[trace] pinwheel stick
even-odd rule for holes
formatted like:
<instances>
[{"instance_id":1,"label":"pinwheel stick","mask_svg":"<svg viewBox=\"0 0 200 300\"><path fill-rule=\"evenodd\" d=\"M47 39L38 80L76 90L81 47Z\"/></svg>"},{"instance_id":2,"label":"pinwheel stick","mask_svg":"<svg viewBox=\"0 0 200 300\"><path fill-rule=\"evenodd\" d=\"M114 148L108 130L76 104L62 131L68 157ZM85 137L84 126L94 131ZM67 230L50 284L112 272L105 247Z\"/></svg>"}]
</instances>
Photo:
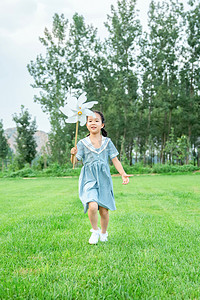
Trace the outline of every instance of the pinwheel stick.
<instances>
[{"instance_id":1,"label":"pinwheel stick","mask_svg":"<svg viewBox=\"0 0 200 300\"><path fill-rule=\"evenodd\" d=\"M76 127L75 140L75 148L77 144L78 128L78 120L76 123ZM75 166L75 155L73 155L73 170Z\"/></svg>"}]
</instances>

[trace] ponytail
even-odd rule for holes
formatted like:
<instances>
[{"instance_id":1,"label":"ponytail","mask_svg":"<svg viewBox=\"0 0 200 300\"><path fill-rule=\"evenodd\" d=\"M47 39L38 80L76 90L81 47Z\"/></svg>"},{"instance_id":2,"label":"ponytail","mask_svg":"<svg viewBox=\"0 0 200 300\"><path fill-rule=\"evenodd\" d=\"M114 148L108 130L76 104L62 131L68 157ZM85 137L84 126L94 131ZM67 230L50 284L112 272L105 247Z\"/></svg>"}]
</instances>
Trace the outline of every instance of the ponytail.
<instances>
[{"instance_id":1,"label":"ponytail","mask_svg":"<svg viewBox=\"0 0 200 300\"><path fill-rule=\"evenodd\" d=\"M103 113L99 111L95 110L92 112L99 114L101 116L101 120L104 125L104 128L101 128L101 132L104 137L107 137L107 131L105 129L105 119Z\"/></svg>"},{"instance_id":2,"label":"ponytail","mask_svg":"<svg viewBox=\"0 0 200 300\"><path fill-rule=\"evenodd\" d=\"M101 128L102 135L105 137L107 137L107 131L103 128Z\"/></svg>"}]
</instances>

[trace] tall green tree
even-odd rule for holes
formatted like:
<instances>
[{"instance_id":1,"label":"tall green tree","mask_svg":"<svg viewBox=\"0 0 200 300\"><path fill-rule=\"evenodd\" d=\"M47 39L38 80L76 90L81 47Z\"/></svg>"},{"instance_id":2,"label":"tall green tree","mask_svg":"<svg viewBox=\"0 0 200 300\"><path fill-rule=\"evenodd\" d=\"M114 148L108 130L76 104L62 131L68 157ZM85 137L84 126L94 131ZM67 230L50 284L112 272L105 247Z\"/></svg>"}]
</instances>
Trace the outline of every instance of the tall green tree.
<instances>
[{"instance_id":1,"label":"tall green tree","mask_svg":"<svg viewBox=\"0 0 200 300\"><path fill-rule=\"evenodd\" d=\"M150 4L148 25L149 27L149 34L146 34L145 39L142 44L141 63L143 71L142 80L142 100L144 104L144 108L148 110L148 122L147 129L150 134L157 132L157 138L161 144L161 159L164 163L164 148L169 135L172 124L173 111L177 109L179 102L179 79L178 72L180 52L181 28L183 12L183 5L176 1L170 0L156 3L154 0ZM153 130L150 132L151 121L154 114L154 121Z\"/></svg>"},{"instance_id":2,"label":"tall green tree","mask_svg":"<svg viewBox=\"0 0 200 300\"><path fill-rule=\"evenodd\" d=\"M9 148L7 140L5 136L4 130L3 127L3 122L4 121L0 120L0 158L2 161L2 172L4 168L4 161L6 158L8 154Z\"/></svg>"},{"instance_id":3,"label":"tall green tree","mask_svg":"<svg viewBox=\"0 0 200 300\"><path fill-rule=\"evenodd\" d=\"M25 110L23 104L21 107L21 112L18 114L20 115L14 114L13 119L15 121L17 129L17 135L16 140L18 159L19 167L21 168L23 167L25 163L29 163L30 167L32 161L35 157L37 152L36 149L37 145L35 140L34 135L37 129L36 126L36 120L31 121L31 116L26 108Z\"/></svg>"},{"instance_id":4,"label":"tall green tree","mask_svg":"<svg viewBox=\"0 0 200 300\"><path fill-rule=\"evenodd\" d=\"M169 156L169 162L172 164L174 164L174 162L177 158L178 152L177 139L175 137L174 133L174 129L172 126L171 131L170 135L169 133L169 138L166 143L165 150L165 151Z\"/></svg>"},{"instance_id":5,"label":"tall green tree","mask_svg":"<svg viewBox=\"0 0 200 300\"><path fill-rule=\"evenodd\" d=\"M200 116L199 89L200 85L199 80L200 69L199 64L199 14L200 8L197 0L190 1L191 10L184 15L182 1L175 0L151 1L149 11L148 30L141 39L142 30L136 9L136 0L118 0L116 7L112 6L105 25L108 31L108 36L103 43L98 37L97 28L85 24L84 17L75 13L70 24L64 15L54 14L52 31L45 29L44 37L40 39L46 51L46 55L38 55L35 62L31 61L27 68L34 80L33 87L41 92L34 97L35 101L41 104L43 111L49 115L51 126L50 141L52 161L57 161L61 164L67 160L69 150L73 142L75 128L73 124L66 124L64 116L59 112L59 107L65 105L68 93L75 90L78 97L83 91L87 92L88 100L98 100L98 109L104 112L106 119L106 127L110 136L120 152L120 157L131 162L133 146L137 149L137 156L145 162L147 151L152 156L154 152L160 151L159 161L165 162L166 152L170 142L170 129L174 127L174 134L177 138L186 135L195 149L199 135L199 121ZM80 138L86 133L85 128L80 128Z\"/></svg>"},{"instance_id":6,"label":"tall green tree","mask_svg":"<svg viewBox=\"0 0 200 300\"><path fill-rule=\"evenodd\" d=\"M190 145L192 143L195 149L198 143L198 139L200 135L200 125L199 121L200 117L200 5L199 1L189 1L191 8L188 12L185 13L186 23L186 28L185 35L186 39L184 44L182 53L183 53L181 69L180 74L181 83L180 96L180 124L182 124L182 133L188 136Z\"/></svg>"},{"instance_id":7,"label":"tall green tree","mask_svg":"<svg viewBox=\"0 0 200 300\"><path fill-rule=\"evenodd\" d=\"M189 154L188 150L189 148L189 141L187 136L183 135L181 137L177 139L178 153L178 158L181 165L183 165L184 163L188 164L187 163L188 158L187 158Z\"/></svg>"},{"instance_id":8,"label":"tall green tree","mask_svg":"<svg viewBox=\"0 0 200 300\"><path fill-rule=\"evenodd\" d=\"M125 1L127 0L122 0L117 2L117 8L111 5L111 12L105 25L108 31L109 35L106 41L107 49L107 58L109 66L109 70L112 77L112 87L109 93L109 98L110 104L106 114L109 119L109 128L111 135L117 146L120 151L121 157L124 148L131 161L131 157L134 134L134 125L136 122L136 105L138 85L137 66L137 53L139 41L141 34L141 27L136 10L136 0Z\"/></svg>"},{"instance_id":9,"label":"tall green tree","mask_svg":"<svg viewBox=\"0 0 200 300\"><path fill-rule=\"evenodd\" d=\"M97 30L91 26L85 24L84 18L76 13L73 17L71 25L63 15L54 14L53 19L53 27L51 32L45 27L44 37L39 39L46 49L46 55L38 55L35 62L31 61L28 65L28 70L35 82L32 87L40 90L40 94L35 96L35 101L41 104L43 111L49 115L51 125L50 142L51 151L53 160L63 164L66 159L66 154L67 144L72 145L73 133L74 126L70 124L65 124L64 117L59 111L59 107L64 106L66 102L67 95L73 90L77 91L77 96L84 91L86 91L90 100L92 100L98 94L98 99L101 105L101 97L97 92L98 86L94 78L100 76L96 70L98 68L100 69L101 62L98 57L98 53L100 48L100 44L97 38ZM80 131L85 130L80 127Z\"/></svg>"}]
</instances>

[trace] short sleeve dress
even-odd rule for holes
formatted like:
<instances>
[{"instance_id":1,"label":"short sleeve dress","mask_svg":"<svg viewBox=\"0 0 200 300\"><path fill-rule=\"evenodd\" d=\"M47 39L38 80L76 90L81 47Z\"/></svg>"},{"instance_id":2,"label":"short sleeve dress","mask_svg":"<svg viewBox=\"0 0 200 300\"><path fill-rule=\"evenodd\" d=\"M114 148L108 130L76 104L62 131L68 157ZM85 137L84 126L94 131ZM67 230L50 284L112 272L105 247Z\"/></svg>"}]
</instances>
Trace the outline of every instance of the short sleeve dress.
<instances>
[{"instance_id":1,"label":"short sleeve dress","mask_svg":"<svg viewBox=\"0 0 200 300\"><path fill-rule=\"evenodd\" d=\"M77 147L78 151L76 155L76 158L83 161L83 165L79 179L79 196L82 203L84 207L84 213L86 213L88 209L88 203L93 201L98 203L99 206L104 207L110 210L116 210L115 201L113 191L113 185L110 172L109 163L109 159L113 159L115 157L119 154L117 150L109 137L102 137L102 144L100 148L96 148L92 145L89 136L78 142Z\"/></svg>"}]
</instances>

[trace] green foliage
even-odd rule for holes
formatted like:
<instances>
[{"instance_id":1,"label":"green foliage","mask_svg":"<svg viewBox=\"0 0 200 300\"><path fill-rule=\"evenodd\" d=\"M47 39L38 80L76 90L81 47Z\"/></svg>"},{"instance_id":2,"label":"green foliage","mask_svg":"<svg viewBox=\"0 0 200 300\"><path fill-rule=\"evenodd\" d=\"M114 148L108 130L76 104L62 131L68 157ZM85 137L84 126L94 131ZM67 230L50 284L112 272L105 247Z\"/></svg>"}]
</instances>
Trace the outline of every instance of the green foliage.
<instances>
[{"instance_id":1,"label":"green foliage","mask_svg":"<svg viewBox=\"0 0 200 300\"><path fill-rule=\"evenodd\" d=\"M11 168L3 172L0 172L0 178L5 178L28 177L55 177L75 176L79 176L80 174L81 168L77 167L79 168L72 169L72 165L62 165L62 166L57 163L54 163L47 167L47 168L40 170L37 168L32 168L31 169L29 165L27 165L23 168L19 170L12 170Z\"/></svg>"},{"instance_id":2,"label":"green foliage","mask_svg":"<svg viewBox=\"0 0 200 300\"><path fill-rule=\"evenodd\" d=\"M76 177L80 175L81 170L81 166L78 166L74 169L72 169L72 165L68 164L60 166L58 163L55 163L40 171L38 168L30 168L28 163L23 169L17 170L13 170L12 168L8 169L3 172L0 172L0 178L7 178L26 177L30 178L35 177ZM123 164L124 169L127 174L150 174L154 173L161 174L165 174L165 173L169 174L178 173L176 174L189 173L194 172L200 170L200 168L196 166L190 165L185 165L181 166L177 165L161 164L157 164L152 167L148 166L144 166L142 163L138 163L132 166ZM118 172L113 165L109 167L112 175L119 175Z\"/></svg>"},{"instance_id":3,"label":"green foliage","mask_svg":"<svg viewBox=\"0 0 200 300\"><path fill-rule=\"evenodd\" d=\"M96 100L98 97L99 105L101 102L101 93L99 92L97 97L97 91L99 90L98 77L102 75L101 67L103 58L98 55L101 50L99 42L96 37L97 33L93 26L89 26L85 25L84 17L75 13L72 22L68 27L68 20L62 15L55 14L53 17L53 24L52 33L45 27L44 37L39 39L46 49L46 56L38 55L35 62L31 61L28 65L28 70L35 82L32 87L41 89L40 95L34 98L36 102L40 103L44 112L48 113L51 125L51 131L49 135L51 158L52 162L57 162L61 165L65 164L69 146L71 149L75 130L74 124L66 124L64 115L59 112L59 107L64 106L69 92L73 89L79 94L83 91L87 91L89 100ZM79 128L80 132L86 132L86 128ZM101 69L101 74L99 73Z\"/></svg>"},{"instance_id":4,"label":"green foliage","mask_svg":"<svg viewBox=\"0 0 200 300\"><path fill-rule=\"evenodd\" d=\"M58 177L63 176L79 176L80 174L80 168L74 169L72 169L72 165L70 163L70 167L69 165L61 166L58 164L54 163L48 168L44 170L43 171L41 175L44 175L44 177L58 176Z\"/></svg>"},{"instance_id":5,"label":"green foliage","mask_svg":"<svg viewBox=\"0 0 200 300\"><path fill-rule=\"evenodd\" d=\"M169 136L169 140L166 142L165 151L167 153L169 153L170 157L169 161L171 162L169 163L174 163L175 160L179 160L181 164L185 164L183 163L186 162L189 152L188 150L190 145L189 144L188 137L187 137L184 135L182 135L180 139L179 137L176 142L174 134L174 128L172 128Z\"/></svg>"},{"instance_id":6,"label":"green foliage","mask_svg":"<svg viewBox=\"0 0 200 300\"><path fill-rule=\"evenodd\" d=\"M178 146L178 157L181 162L181 164L183 164L185 160L189 153L188 150L189 146L189 142L187 136L183 135L182 135L180 139L179 137L177 142Z\"/></svg>"},{"instance_id":7,"label":"green foliage","mask_svg":"<svg viewBox=\"0 0 200 300\"><path fill-rule=\"evenodd\" d=\"M177 165L173 165L165 164L166 165L161 164L157 164L152 167L152 172L155 173L161 174L164 173L169 173L167 174L174 173L187 173L197 171L199 170L199 167L191 165L185 165L181 166Z\"/></svg>"},{"instance_id":8,"label":"green foliage","mask_svg":"<svg viewBox=\"0 0 200 300\"><path fill-rule=\"evenodd\" d=\"M105 113L108 125L107 125L110 136L119 150L121 159L125 160L125 153L127 157L127 160L131 161L131 150L135 133L135 122L137 118L138 79L137 72L137 55L139 40L142 33L140 22L137 16L136 7L136 1L127 1L123 0L117 2L117 8L111 5L111 14L107 16L107 21L105 25L108 30L109 34L108 38L105 43L108 55L107 56L109 70L112 75L111 82L112 84L108 92L109 100L109 106Z\"/></svg>"},{"instance_id":9,"label":"green foliage","mask_svg":"<svg viewBox=\"0 0 200 300\"><path fill-rule=\"evenodd\" d=\"M35 170L29 167L27 167L22 169L21 169L17 171L6 174L7 175L3 177L7 177L13 178L18 177L25 177L23 178L29 177L29 178L38 176L38 173L34 171Z\"/></svg>"},{"instance_id":10,"label":"green foliage","mask_svg":"<svg viewBox=\"0 0 200 300\"><path fill-rule=\"evenodd\" d=\"M38 55L35 62L31 61L28 66L28 70L34 81L33 87L41 90L39 95L35 96L35 100L49 116L51 124L50 142L51 162L57 162L62 165L69 161L69 149L73 146L74 132L74 124L65 124L64 116L59 112L59 107L65 105L68 93L75 89L77 95L85 91L89 100L98 100L98 109L105 114L108 133L119 151L122 161L132 164L132 151L135 147L137 155L146 164L146 156L147 152L152 158L155 152L163 164L169 160L172 164L175 157L179 155L179 160L188 163L190 149L196 148L200 134L200 92L199 73L200 67L199 52L199 17L200 7L197 0L189 1L190 9L185 14L182 2L170 0L151 1L148 16L148 31L143 33L136 9L136 1L118 0L116 7L112 5L105 24L108 34L107 38L103 41L98 38L97 29L90 25L85 24L84 17L75 13L71 23L62 15L54 14L52 31L45 28L44 35L40 40L46 50L46 55ZM183 153L183 149L176 154L175 140L183 136L187 136L188 140L187 151ZM80 131L80 136L87 134L84 126ZM180 142L178 148L182 147ZM170 133L172 127L174 131ZM182 156L186 155L186 159Z\"/></svg>"},{"instance_id":11,"label":"green foliage","mask_svg":"<svg viewBox=\"0 0 200 300\"><path fill-rule=\"evenodd\" d=\"M16 123L17 131L17 136L16 140L17 148L17 158L18 164L20 169L21 168L23 167L25 163L27 163L31 164L32 161L35 157L37 152L36 149L37 145L35 140L34 135L36 131L36 120L31 121L31 116L26 108L24 111L24 106L21 106L21 111L20 115L14 114L13 119Z\"/></svg>"},{"instance_id":12,"label":"green foliage","mask_svg":"<svg viewBox=\"0 0 200 300\"><path fill-rule=\"evenodd\" d=\"M177 141L175 139L174 130L173 126L171 129L171 133L169 134L169 138L167 142L166 141L165 152L169 154L170 154L170 159L168 160L172 163L177 157Z\"/></svg>"},{"instance_id":13,"label":"green foliage","mask_svg":"<svg viewBox=\"0 0 200 300\"><path fill-rule=\"evenodd\" d=\"M183 9L181 4L177 2L169 1L158 2L152 1L150 5L148 24L150 33L145 35L141 45L141 56L140 61L143 72L142 73L142 110L147 111L146 115L147 129L145 130L146 140L147 141L150 134L161 146L161 159L164 164L165 159L164 152L165 144L168 139L173 120L173 112L177 109L179 102L179 76L178 72L179 58L181 54L179 45L181 38Z\"/></svg>"},{"instance_id":14,"label":"green foliage","mask_svg":"<svg viewBox=\"0 0 200 300\"><path fill-rule=\"evenodd\" d=\"M4 134L3 123L2 119L1 121L0 119L0 158L2 161L2 171L3 169L3 160L7 157L9 150L9 148L7 140Z\"/></svg>"}]
</instances>

